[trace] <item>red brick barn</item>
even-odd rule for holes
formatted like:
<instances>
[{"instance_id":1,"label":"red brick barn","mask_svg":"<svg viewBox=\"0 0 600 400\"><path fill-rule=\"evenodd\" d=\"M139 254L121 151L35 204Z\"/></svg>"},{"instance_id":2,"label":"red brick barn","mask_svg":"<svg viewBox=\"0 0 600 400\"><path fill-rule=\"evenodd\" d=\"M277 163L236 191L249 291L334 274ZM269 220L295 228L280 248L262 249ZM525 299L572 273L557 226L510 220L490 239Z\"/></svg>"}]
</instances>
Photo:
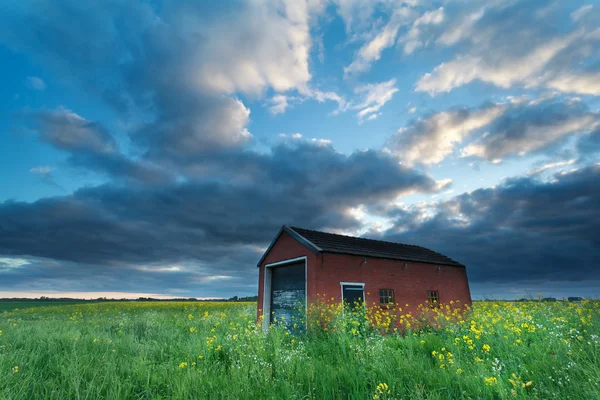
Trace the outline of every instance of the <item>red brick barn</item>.
<instances>
[{"instance_id":1,"label":"red brick barn","mask_svg":"<svg viewBox=\"0 0 600 400\"><path fill-rule=\"evenodd\" d=\"M368 306L377 305L386 306L393 303L410 306L403 311L415 311L417 306L434 300L442 304L459 300L461 305L471 305L471 299L465 266L443 255L423 247L347 236L304 229L284 225L259 261L258 318L264 313L265 328L275 318L286 316L287 321L299 303L305 306L316 300L318 294L338 302L344 300L352 302L358 299L365 300Z\"/></svg>"}]
</instances>

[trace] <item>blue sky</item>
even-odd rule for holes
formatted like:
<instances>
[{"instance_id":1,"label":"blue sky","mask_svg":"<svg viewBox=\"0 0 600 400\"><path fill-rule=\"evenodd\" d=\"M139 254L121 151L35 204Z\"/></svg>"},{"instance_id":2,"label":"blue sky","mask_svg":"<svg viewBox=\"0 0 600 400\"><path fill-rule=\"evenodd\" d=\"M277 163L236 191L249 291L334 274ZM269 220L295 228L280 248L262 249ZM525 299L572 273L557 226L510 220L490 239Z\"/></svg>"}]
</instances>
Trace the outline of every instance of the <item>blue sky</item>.
<instances>
[{"instance_id":1,"label":"blue sky","mask_svg":"<svg viewBox=\"0 0 600 400\"><path fill-rule=\"evenodd\" d=\"M418 244L437 250L467 265L474 297L515 297L527 294L598 296L600 287L597 259L600 254L600 194L596 184L600 175L600 5L595 2L533 1L259 1L230 3L138 1L79 2L16 1L0 10L0 72L2 76L0 134L0 294L124 293L198 297L248 295L256 293L256 261L282 224Z\"/></svg>"}]
</instances>

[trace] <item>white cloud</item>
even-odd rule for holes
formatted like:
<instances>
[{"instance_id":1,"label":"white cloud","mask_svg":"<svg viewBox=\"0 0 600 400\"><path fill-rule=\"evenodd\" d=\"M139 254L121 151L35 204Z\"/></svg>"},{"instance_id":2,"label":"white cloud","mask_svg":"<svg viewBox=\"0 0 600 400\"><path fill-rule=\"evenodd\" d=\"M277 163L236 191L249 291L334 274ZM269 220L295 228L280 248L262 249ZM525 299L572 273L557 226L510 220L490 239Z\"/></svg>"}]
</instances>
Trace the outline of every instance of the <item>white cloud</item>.
<instances>
[{"instance_id":1,"label":"white cloud","mask_svg":"<svg viewBox=\"0 0 600 400\"><path fill-rule=\"evenodd\" d=\"M467 109L451 110L438 112L416 120L408 126L401 129L390 138L388 145L398 156L402 162L408 165L419 164L429 165L438 163L454 151L457 145L473 132L488 125L502 114L506 109L506 105L495 105L473 110Z\"/></svg>"},{"instance_id":2,"label":"white cloud","mask_svg":"<svg viewBox=\"0 0 600 400\"><path fill-rule=\"evenodd\" d=\"M41 176L42 177L46 177L50 175L54 169L55 168L53 168L49 166L37 166L39 167L34 167L30 169L30 173L37 174Z\"/></svg>"},{"instance_id":3,"label":"white cloud","mask_svg":"<svg viewBox=\"0 0 600 400\"><path fill-rule=\"evenodd\" d=\"M473 26L484 16L484 10L483 8L475 12L468 14L452 27L444 32L437 40L437 43L448 46L453 45L466 38L469 38L473 33Z\"/></svg>"},{"instance_id":4,"label":"white cloud","mask_svg":"<svg viewBox=\"0 0 600 400\"><path fill-rule=\"evenodd\" d=\"M206 39L205 47L197 74L198 83L204 88L214 92L231 94L237 92L255 95L261 95L269 86L278 92L305 88L310 80L309 59L312 43L310 31L311 22L323 11L323 3L312 1L281 0L276 2L250 2L235 18L226 20L221 18L210 22L193 20L185 28L195 30Z\"/></svg>"},{"instance_id":5,"label":"white cloud","mask_svg":"<svg viewBox=\"0 0 600 400\"><path fill-rule=\"evenodd\" d=\"M398 90L395 86L396 82L395 78L390 80L376 84L367 84L356 87L354 91L358 94L364 94L364 100L352 108L360 110L357 114L360 122L370 119L376 118L381 107L391 100L393 96Z\"/></svg>"},{"instance_id":6,"label":"white cloud","mask_svg":"<svg viewBox=\"0 0 600 400\"><path fill-rule=\"evenodd\" d=\"M24 259L20 258L14 258L2 257L4 258L0 258L0 269L5 268L17 268L26 265L30 264L30 262Z\"/></svg>"},{"instance_id":7,"label":"white cloud","mask_svg":"<svg viewBox=\"0 0 600 400\"><path fill-rule=\"evenodd\" d=\"M269 107L269 111L273 114L279 114L284 113L288 106L288 96L283 95L279 94L272 97L270 101L272 105Z\"/></svg>"},{"instance_id":8,"label":"white cloud","mask_svg":"<svg viewBox=\"0 0 600 400\"><path fill-rule=\"evenodd\" d=\"M532 51L518 57L510 57L499 52L497 58L470 55L459 57L447 63L443 63L436 67L432 73L427 73L420 78L416 85L415 90L419 92L425 92L434 95L444 92L449 92L453 89L477 80L493 84L503 88L508 88L518 83L534 87L538 85L536 79L551 59L582 35L576 33L553 39L539 46Z\"/></svg>"},{"instance_id":9,"label":"white cloud","mask_svg":"<svg viewBox=\"0 0 600 400\"><path fill-rule=\"evenodd\" d=\"M424 30L422 28L428 25L438 25L444 21L444 7L437 8L439 9L426 12L420 17L415 20L412 25L410 30L407 33L400 41L404 43L404 54L412 54L415 50L423 45Z\"/></svg>"},{"instance_id":10,"label":"white cloud","mask_svg":"<svg viewBox=\"0 0 600 400\"><path fill-rule=\"evenodd\" d=\"M42 91L46 89L46 85L44 81L41 78L33 76L29 76L26 78L26 82L27 86L35 90Z\"/></svg>"},{"instance_id":11,"label":"white cloud","mask_svg":"<svg viewBox=\"0 0 600 400\"><path fill-rule=\"evenodd\" d=\"M574 72L561 74L549 80L546 85L550 88L558 90L565 93L575 93L587 95L600 95L600 72Z\"/></svg>"},{"instance_id":12,"label":"white cloud","mask_svg":"<svg viewBox=\"0 0 600 400\"><path fill-rule=\"evenodd\" d=\"M358 74L369 70L372 63L380 59L383 50L394 45L399 29L408 22L413 13L408 7L402 7L394 11L387 24L376 34L374 38L360 48L357 53L352 63L348 66L344 68L344 73L345 77L355 74Z\"/></svg>"},{"instance_id":13,"label":"white cloud","mask_svg":"<svg viewBox=\"0 0 600 400\"><path fill-rule=\"evenodd\" d=\"M574 21L578 21L581 17L588 13L592 10L593 6L592 4L589 4L582 6L575 11L571 13L571 17Z\"/></svg>"},{"instance_id":14,"label":"white cloud","mask_svg":"<svg viewBox=\"0 0 600 400\"><path fill-rule=\"evenodd\" d=\"M530 171L526 174L530 176L539 174L547 170L565 166L574 164L577 160L575 159L570 159L572 160L561 161L549 163L543 165Z\"/></svg>"}]
</instances>

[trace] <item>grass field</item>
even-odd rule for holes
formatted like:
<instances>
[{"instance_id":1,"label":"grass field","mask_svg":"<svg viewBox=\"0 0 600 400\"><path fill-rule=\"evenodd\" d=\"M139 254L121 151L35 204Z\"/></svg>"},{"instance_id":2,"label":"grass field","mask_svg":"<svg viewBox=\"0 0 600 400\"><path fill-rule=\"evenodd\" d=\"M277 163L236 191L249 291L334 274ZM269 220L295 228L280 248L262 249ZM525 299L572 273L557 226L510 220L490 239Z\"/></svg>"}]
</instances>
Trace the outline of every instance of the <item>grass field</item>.
<instances>
[{"instance_id":1,"label":"grass field","mask_svg":"<svg viewBox=\"0 0 600 400\"><path fill-rule=\"evenodd\" d=\"M248 303L110 303L45 306L3 312L0 317L0 399L119 399L142 398L178 399L261 398L286 399L418 399L485 398L600 399L600 301L585 301L580 303L500 302L476 303L466 321L440 315L445 328L418 330L414 321L405 335L394 333L385 315L378 315L376 326L369 326L362 318L346 315L343 319L330 312L336 307L322 307L316 317L328 319L327 330L314 330L302 335L291 335L278 328L265 335L255 324L256 305ZM382 336L378 330L389 330Z\"/></svg>"}]
</instances>

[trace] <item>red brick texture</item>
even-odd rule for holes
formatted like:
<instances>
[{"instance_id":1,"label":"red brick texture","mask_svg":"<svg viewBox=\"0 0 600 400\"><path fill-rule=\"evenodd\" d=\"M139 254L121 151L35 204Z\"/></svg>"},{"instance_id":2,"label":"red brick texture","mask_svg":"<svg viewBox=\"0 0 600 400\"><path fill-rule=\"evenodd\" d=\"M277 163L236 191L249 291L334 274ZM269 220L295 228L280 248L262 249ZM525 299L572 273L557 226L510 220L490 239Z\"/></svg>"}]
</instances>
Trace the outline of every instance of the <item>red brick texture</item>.
<instances>
[{"instance_id":1,"label":"red brick texture","mask_svg":"<svg viewBox=\"0 0 600 400\"><path fill-rule=\"evenodd\" d=\"M404 312L414 312L419 304L427 303L427 290L437 290L439 294L439 301L443 304L458 300L460 305L471 305L471 298L465 267L438 265L431 264L412 262L408 261L404 268L405 261L329 253L316 254L302 245L286 233L282 233L261 265L259 273L258 316L262 315L263 299L264 265L284 260L307 256L307 280L308 302L315 301L317 294L323 295L330 301L333 296L335 302L341 302L341 291L340 282L351 282L364 283L367 306L379 305L379 289L393 289L396 303L400 304ZM365 257L366 263L362 262Z\"/></svg>"}]
</instances>

